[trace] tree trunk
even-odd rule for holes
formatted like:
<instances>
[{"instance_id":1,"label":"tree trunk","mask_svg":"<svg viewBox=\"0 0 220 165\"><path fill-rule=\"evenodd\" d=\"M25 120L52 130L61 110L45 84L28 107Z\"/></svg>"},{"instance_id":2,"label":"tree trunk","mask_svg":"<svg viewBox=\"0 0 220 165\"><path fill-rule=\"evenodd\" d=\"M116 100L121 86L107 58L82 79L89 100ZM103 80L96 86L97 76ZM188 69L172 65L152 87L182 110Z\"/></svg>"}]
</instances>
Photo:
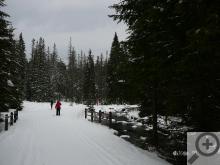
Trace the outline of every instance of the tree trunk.
<instances>
[{"instance_id":1,"label":"tree trunk","mask_svg":"<svg viewBox=\"0 0 220 165\"><path fill-rule=\"evenodd\" d=\"M157 134L158 126L157 122L158 108L158 86L157 82L154 83L154 87L153 91L154 89L153 100L153 136L154 140L153 141L156 148L157 150L158 144L158 132Z\"/></svg>"}]
</instances>

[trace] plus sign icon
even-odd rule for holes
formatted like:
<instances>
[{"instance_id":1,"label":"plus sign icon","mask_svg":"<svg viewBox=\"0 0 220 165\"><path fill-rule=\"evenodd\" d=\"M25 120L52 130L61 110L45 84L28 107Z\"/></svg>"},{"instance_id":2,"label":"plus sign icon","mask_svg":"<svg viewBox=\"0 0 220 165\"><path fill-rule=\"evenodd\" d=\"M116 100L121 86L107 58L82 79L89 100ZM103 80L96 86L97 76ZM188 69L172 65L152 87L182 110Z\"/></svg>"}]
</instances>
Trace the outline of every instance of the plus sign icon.
<instances>
[{"instance_id":1,"label":"plus sign icon","mask_svg":"<svg viewBox=\"0 0 220 165\"><path fill-rule=\"evenodd\" d=\"M188 132L187 135L187 164L190 165L219 165L220 163L220 149L219 151L220 145L220 133L218 132Z\"/></svg>"}]
</instances>

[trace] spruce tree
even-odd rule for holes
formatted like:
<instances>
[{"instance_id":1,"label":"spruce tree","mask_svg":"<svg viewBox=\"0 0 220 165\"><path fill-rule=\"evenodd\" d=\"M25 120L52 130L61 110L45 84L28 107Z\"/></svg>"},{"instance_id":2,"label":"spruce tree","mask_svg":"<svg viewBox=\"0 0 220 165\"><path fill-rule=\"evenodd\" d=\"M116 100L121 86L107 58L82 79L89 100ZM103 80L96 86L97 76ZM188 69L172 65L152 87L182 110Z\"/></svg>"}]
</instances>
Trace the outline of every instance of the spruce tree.
<instances>
[{"instance_id":1,"label":"spruce tree","mask_svg":"<svg viewBox=\"0 0 220 165\"><path fill-rule=\"evenodd\" d=\"M125 98L124 100L125 94L125 84L126 80L125 73L125 69L124 65L126 62L125 53L124 55L120 44L118 38L117 34L115 33L111 49L110 56L108 63L107 70L107 76L108 94L108 101L111 103L121 103L125 102Z\"/></svg>"},{"instance_id":2,"label":"spruce tree","mask_svg":"<svg viewBox=\"0 0 220 165\"><path fill-rule=\"evenodd\" d=\"M78 67L77 78L78 76L77 91L78 91L77 94L78 94L77 97L77 102L82 103L83 99L83 90L84 74L84 68L83 55L83 51L81 51L80 56L78 62Z\"/></svg>"},{"instance_id":3,"label":"spruce tree","mask_svg":"<svg viewBox=\"0 0 220 165\"><path fill-rule=\"evenodd\" d=\"M116 4L112 6L115 10L116 14L112 16L115 20L123 21L128 25L128 29L130 33L128 40L130 59L129 65L132 70L132 75L133 88L136 89L136 94L142 104L141 111L143 115L147 115L154 114L154 127L155 133L157 128L157 113L170 114L174 115L179 114L183 115L186 114L190 115L194 125L199 130L208 130L219 129L218 125L219 121L217 119L219 115L218 107L219 97L216 91L219 91L218 81L219 77L219 50L218 46L216 46L219 42L219 7L219 2L203 0L199 1L165 1L161 0L157 1L148 1L142 0L138 1L128 0L123 0L122 3Z\"/></svg>"},{"instance_id":4,"label":"spruce tree","mask_svg":"<svg viewBox=\"0 0 220 165\"><path fill-rule=\"evenodd\" d=\"M120 21L125 21L128 27L130 34L127 44L128 44L129 58L129 68L131 68L129 77L131 78L130 83L132 86L133 97L138 97L139 103L141 103L141 115L145 116L148 115L153 115L153 123L154 143L157 147L157 115L161 113L162 105L168 100L163 95L165 88L167 91L167 84L175 84L169 81L172 80L175 70L173 70L175 67L176 58L170 58L176 55L174 49L175 44L174 43L175 39L173 35L170 35L170 29L169 25L170 21L169 19L176 16L167 16L170 14L166 10L170 10L165 1L149 1L141 0L137 2L132 0L124 0L123 3L113 5L113 7L116 11L117 14L112 17ZM131 12L136 14L130 14Z\"/></svg>"},{"instance_id":5,"label":"spruce tree","mask_svg":"<svg viewBox=\"0 0 220 165\"><path fill-rule=\"evenodd\" d=\"M49 61L50 71L50 76L51 92L51 99L54 98L58 98L60 94L58 91L58 88L59 74L57 66L58 68L58 55L56 45L54 42L53 49L53 50L51 54L50 55Z\"/></svg>"},{"instance_id":6,"label":"spruce tree","mask_svg":"<svg viewBox=\"0 0 220 165\"><path fill-rule=\"evenodd\" d=\"M32 57L30 61L29 68L30 66L29 80L30 84L31 96L31 100L36 101L42 102L43 101L50 101L51 97L50 92L51 86L50 82L49 67L49 62L48 64L45 48L44 38L40 38L38 42L34 43L36 42L33 40L32 51Z\"/></svg>"},{"instance_id":7,"label":"spruce tree","mask_svg":"<svg viewBox=\"0 0 220 165\"><path fill-rule=\"evenodd\" d=\"M98 55L95 63L95 80L96 94L96 98L99 99L101 98L101 71L102 67L101 69L102 65L101 67L100 57Z\"/></svg>"},{"instance_id":8,"label":"spruce tree","mask_svg":"<svg viewBox=\"0 0 220 165\"><path fill-rule=\"evenodd\" d=\"M69 61L67 70L68 74L68 78L67 82L68 84L67 86L68 90L68 94L67 94L69 99L73 102L77 101L76 100L77 90L77 65L76 56L76 52L72 46L71 40L70 39L69 48Z\"/></svg>"},{"instance_id":9,"label":"spruce tree","mask_svg":"<svg viewBox=\"0 0 220 165\"><path fill-rule=\"evenodd\" d=\"M11 85L11 88L9 90L12 95L13 93L13 100L11 100L10 106L11 108L21 110L22 108L22 104L23 100L25 97L25 80L26 68L26 64L25 45L21 34L19 37L19 40L14 40L12 35L10 39L13 46L12 47L12 54L10 62L10 78L13 83L13 88ZM13 31L12 27L11 29L11 33Z\"/></svg>"},{"instance_id":10,"label":"spruce tree","mask_svg":"<svg viewBox=\"0 0 220 165\"><path fill-rule=\"evenodd\" d=\"M83 87L84 100L86 104L90 106L90 105L94 105L96 101L96 98L95 93L96 95L95 86L95 77L94 62L91 50L89 52L88 60L85 65L84 76L84 87L83 85L84 89Z\"/></svg>"},{"instance_id":11,"label":"spruce tree","mask_svg":"<svg viewBox=\"0 0 220 165\"><path fill-rule=\"evenodd\" d=\"M67 98L67 90L68 92L67 83L67 68L65 63L61 60L59 62L58 60L57 67L57 83L56 81L57 87L57 92L59 95L61 100L62 99Z\"/></svg>"},{"instance_id":12,"label":"spruce tree","mask_svg":"<svg viewBox=\"0 0 220 165\"><path fill-rule=\"evenodd\" d=\"M19 89L21 92L23 100L25 98L26 88L26 83L27 79L26 81L27 76L26 75L27 65L27 61L25 51L25 44L23 39L22 32L19 36L19 40L17 41L16 42L15 48L16 50L17 55L15 56L17 56L17 60L19 64L18 76L17 74L16 77L17 77L19 82L18 81L19 85Z\"/></svg>"},{"instance_id":13,"label":"spruce tree","mask_svg":"<svg viewBox=\"0 0 220 165\"><path fill-rule=\"evenodd\" d=\"M106 92L107 88L107 83L106 79L107 75L106 76L107 72L107 62L104 58L102 53L99 57L98 55L96 60L95 67L95 75L96 97L98 99L99 103L105 103L107 96Z\"/></svg>"},{"instance_id":14,"label":"spruce tree","mask_svg":"<svg viewBox=\"0 0 220 165\"><path fill-rule=\"evenodd\" d=\"M178 42L182 42L181 52L182 50L182 59L179 68L180 72L182 76L182 85L185 89L183 93L185 95L184 100L187 100L190 114L197 129L201 131L217 131L220 129L219 124L220 123L219 119L220 115L219 106L220 98L218 92L220 89L219 83L218 81L220 73L219 65L220 63L220 55L219 57L220 50L218 44L220 41L220 22L218 17L220 16L219 5L219 1L215 0L214 1L202 0L194 3L184 1L180 4L178 4L178 10L173 10L174 14L180 16L175 21L183 25L178 27L179 33L176 32L175 36L178 36ZM184 35L184 40L179 37Z\"/></svg>"},{"instance_id":15,"label":"spruce tree","mask_svg":"<svg viewBox=\"0 0 220 165\"><path fill-rule=\"evenodd\" d=\"M36 43L34 38L32 41L31 58L27 65L27 80L26 85L27 83L26 87L27 91L26 89L26 99L29 101L37 101L35 100L34 100L33 96L34 90L33 84L35 84L32 82L36 81L37 77L37 73L35 73L36 71L36 60L35 55L36 49L35 47Z\"/></svg>"},{"instance_id":16,"label":"spruce tree","mask_svg":"<svg viewBox=\"0 0 220 165\"><path fill-rule=\"evenodd\" d=\"M9 21L5 19L10 16L9 15L2 11L2 7L5 7L4 0L0 0L0 54L1 58L0 63L0 92L1 90L0 97L0 112L5 111L6 111L10 108L12 108L21 109L21 105L22 99L19 94L19 91L17 82L15 78L15 74L18 70L18 62L16 57L14 53L15 53L15 42L13 38L13 29Z\"/></svg>"}]
</instances>

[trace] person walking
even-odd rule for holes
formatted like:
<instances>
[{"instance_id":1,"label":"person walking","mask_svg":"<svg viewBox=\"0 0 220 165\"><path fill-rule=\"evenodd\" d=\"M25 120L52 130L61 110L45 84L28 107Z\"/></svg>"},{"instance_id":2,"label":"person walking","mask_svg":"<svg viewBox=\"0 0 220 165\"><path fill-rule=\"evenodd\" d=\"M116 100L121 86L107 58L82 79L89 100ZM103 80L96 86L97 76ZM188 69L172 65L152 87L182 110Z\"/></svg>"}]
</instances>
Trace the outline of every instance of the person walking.
<instances>
[{"instance_id":1,"label":"person walking","mask_svg":"<svg viewBox=\"0 0 220 165\"><path fill-rule=\"evenodd\" d=\"M60 101L58 99L55 106L56 110L56 115L59 116L60 116L60 112L61 106L62 105Z\"/></svg>"},{"instance_id":2,"label":"person walking","mask_svg":"<svg viewBox=\"0 0 220 165\"><path fill-rule=\"evenodd\" d=\"M50 101L51 105L51 111L53 107L53 102L54 104L53 100Z\"/></svg>"}]
</instances>

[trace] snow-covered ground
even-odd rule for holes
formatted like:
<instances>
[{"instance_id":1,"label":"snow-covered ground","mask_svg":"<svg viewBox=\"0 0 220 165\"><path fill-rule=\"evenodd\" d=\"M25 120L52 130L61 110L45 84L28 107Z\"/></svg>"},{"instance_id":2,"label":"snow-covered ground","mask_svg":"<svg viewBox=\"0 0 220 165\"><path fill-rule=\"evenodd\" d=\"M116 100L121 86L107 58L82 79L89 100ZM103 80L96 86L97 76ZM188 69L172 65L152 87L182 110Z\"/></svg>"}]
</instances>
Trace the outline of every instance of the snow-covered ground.
<instances>
[{"instance_id":1,"label":"snow-covered ground","mask_svg":"<svg viewBox=\"0 0 220 165\"><path fill-rule=\"evenodd\" d=\"M103 112L107 112L105 113L112 112L117 114L117 116L124 116L128 118L129 119L133 118L133 119L135 118L136 119L140 118L139 115L138 105L95 105L94 108L96 112L99 112L101 110Z\"/></svg>"},{"instance_id":2,"label":"snow-covered ground","mask_svg":"<svg viewBox=\"0 0 220 165\"><path fill-rule=\"evenodd\" d=\"M63 103L61 111L61 116L55 116L55 110L50 110L50 106L49 103L35 103L25 102L23 111L19 113L19 119L14 126L10 127L9 131L0 133L0 165L147 165L165 165L169 163L159 158L154 154L148 152L138 148L127 142L121 138L113 135L113 131L106 127L95 123L92 123L84 119L84 112L85 106L73 104L71 107L68 103Z\"/></svg>"}]
</instances>

